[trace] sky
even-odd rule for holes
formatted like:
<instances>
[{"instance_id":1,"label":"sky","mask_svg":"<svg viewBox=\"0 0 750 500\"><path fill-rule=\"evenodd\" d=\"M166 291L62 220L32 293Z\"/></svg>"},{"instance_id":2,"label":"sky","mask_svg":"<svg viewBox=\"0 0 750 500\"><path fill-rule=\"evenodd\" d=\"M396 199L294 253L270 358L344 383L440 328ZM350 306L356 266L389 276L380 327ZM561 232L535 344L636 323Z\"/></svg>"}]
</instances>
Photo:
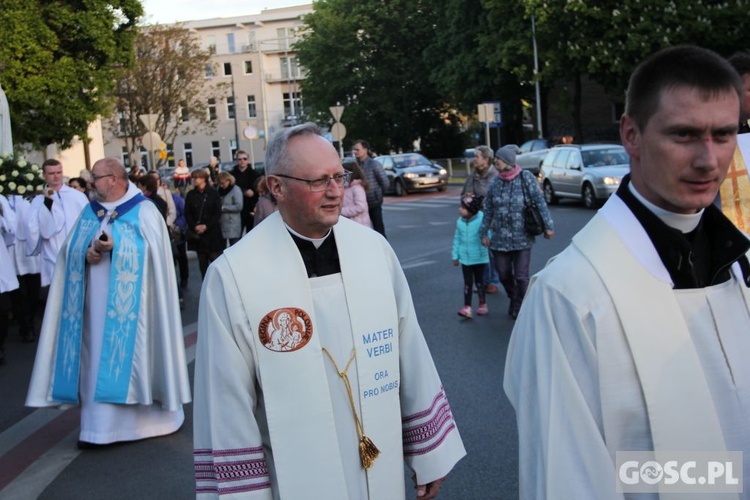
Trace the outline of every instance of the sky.
<instances>
[{"instance_id":1,"label":"sky","mask_svg":"<svg viewBox=\"0 0 750 500\"><path fill-rule=\"evenodd\" d=\"M165 24L181 21L186 21L257 14L266 8L270 9L309 4L311 1L299 0L222 0L215 3L204 0L142 0L145 12L146 23L152 24L156 23Z\"/></svg>"}]
</instances>

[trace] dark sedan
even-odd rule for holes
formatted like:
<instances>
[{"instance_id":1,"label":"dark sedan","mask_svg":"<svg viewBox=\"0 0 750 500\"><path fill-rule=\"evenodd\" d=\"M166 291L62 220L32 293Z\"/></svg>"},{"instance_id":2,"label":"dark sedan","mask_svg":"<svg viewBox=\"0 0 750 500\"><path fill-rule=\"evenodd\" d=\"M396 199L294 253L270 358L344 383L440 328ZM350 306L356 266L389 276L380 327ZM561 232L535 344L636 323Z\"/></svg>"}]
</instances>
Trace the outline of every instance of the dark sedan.
<instances>
[{"instance_id":1,"label":"dark sedan","mask_svg":"<svg viewBox=\"0 0 750 500\"><path fill-rule=\"evenodd\" d=\"M390 155L379 156L374 159L382 164L389 178L390 184L388 194L393 193L399 196L403 196L411 192L432 189L443 191L447 190L448 180L448 171L420 154L414 153L405 153Z\"/></svg>"}]
</instances>

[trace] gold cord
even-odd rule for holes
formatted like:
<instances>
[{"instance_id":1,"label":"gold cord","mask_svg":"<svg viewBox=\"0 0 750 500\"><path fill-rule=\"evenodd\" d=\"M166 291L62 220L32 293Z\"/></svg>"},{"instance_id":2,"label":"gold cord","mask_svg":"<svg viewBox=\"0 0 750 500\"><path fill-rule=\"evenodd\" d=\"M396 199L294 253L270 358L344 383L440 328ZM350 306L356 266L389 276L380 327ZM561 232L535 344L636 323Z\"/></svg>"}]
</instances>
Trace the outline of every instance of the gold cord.
<instances>
[{"instance_id":1,"label":"gold cord","mask_svg":"<svg viewBox=\"0 0 750 500\"><path fill-rule=\"evenodd\" d=\"M334 358L324 346L322 349L331 361L338 375L343 379L355 421L359 438L360 440L359 445L360 457L362 465L365 469L369 469L379 454L379 450L369 438L365 435L363 427L357 413L350 382L347 373L351 365L355 358L356 352L355 348L352 348L352 354L344 370L340 370Z\"/></svg>"}]
</instances>

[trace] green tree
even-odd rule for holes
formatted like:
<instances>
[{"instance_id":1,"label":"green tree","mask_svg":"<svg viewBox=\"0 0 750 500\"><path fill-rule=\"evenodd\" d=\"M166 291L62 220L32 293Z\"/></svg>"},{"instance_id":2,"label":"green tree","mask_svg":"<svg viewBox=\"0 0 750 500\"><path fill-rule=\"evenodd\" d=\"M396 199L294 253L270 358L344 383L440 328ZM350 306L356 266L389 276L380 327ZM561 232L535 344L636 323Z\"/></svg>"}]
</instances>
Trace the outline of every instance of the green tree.
<instances>
[{"instance_id":1,"label":"green tree","mask_svg":"<svg viewBox=\"0 0 750 500\"><path fill-rule=\"evenodd\" d=\"M424 53L436 35L435 6L428 0L394 0L387 2L376 0L321 0L315 3L315 11L304 18L306 30L302 40L295 45L301 65L309 72L301 87L305 103L312 113L327 113L328 107L339 103L346 106L342 120L347 128L347 140L362 138L369 140L376 151L400 150L411 151L415 141L420 140L422 151L429 155L435 155L446 146L446 129L453 131L448 142L454 144L453 149L460 148L452 106L440 94L429 78L430 68Z\"/></svg>"},{"instance_id":2,"label":"green tree","mask_svg":"<svg viewBox=\"0 0 750 500\"><path fill-rule=\"evenodd\" d=\"M109 114L110 96L118 69L130 63L136 25L144 10L138 0L93 0L75 1L3 0L0 15L0 79L8 98L15 142L19 144L27 143L41 149L54 142L66 148L76 135L86 141L88 125L103 114Z\"/></svg>"},{"instance_id":3,"label":"green tree","mask_svg":"<svg viewBox=\"0 0 750 500\"><path fill-rule=\"evenodd\" d=\"M227 90L226 84L206 85L206 71L216 72L209 52L201 47L199 40L181 25L155 25L142 28L135 42L134 64L117 79L115 111L109 122L110 129L126 142L132 166L140 156L137 152L142 145L141 140L146 129L138 117L145 114L157 115L152 131L158 133L164 143L172 144L178 134L190 134L200 130L211 130L216 125L209 117L207 109L209 98L218 99L224 96Z\"/></svg>"}]
</instances>

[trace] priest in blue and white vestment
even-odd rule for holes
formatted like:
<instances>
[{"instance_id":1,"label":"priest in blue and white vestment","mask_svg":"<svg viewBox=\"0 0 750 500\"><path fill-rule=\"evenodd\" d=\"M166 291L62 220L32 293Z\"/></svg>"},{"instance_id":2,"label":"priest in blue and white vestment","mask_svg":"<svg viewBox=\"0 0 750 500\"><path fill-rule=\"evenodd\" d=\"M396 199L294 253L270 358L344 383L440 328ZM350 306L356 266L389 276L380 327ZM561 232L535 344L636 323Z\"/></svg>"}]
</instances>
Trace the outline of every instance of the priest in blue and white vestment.
<instances>
[{"instance_id":1,"label":"priest in blue and white vestment","mask_svg":"<svg viewBox=\"0 0 750 500\"><path fill-rule=\"evenodd\" d=\"M167 228L159 211L128 179L125 169L117 159L103 159L94 164L92 171L97 200L88 205L61 250L50 291L26 405L35 407L81 405L81 429L79 446L137 440L172 433L179 429L184 420L182 405L191 401L175 277Z\"/></svg>"}]
</instances>

